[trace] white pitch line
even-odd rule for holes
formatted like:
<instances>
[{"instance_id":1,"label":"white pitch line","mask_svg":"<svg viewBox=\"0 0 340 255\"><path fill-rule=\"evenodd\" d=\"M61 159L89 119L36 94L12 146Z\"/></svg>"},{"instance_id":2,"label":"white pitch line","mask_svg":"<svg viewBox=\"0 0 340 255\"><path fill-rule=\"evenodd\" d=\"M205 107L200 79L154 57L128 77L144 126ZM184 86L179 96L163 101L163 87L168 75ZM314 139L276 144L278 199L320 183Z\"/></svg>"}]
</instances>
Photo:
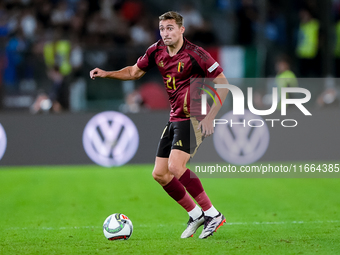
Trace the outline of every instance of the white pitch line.
<instances>
[{"instance_id":1,"label":"white pitch line","mask_svg":"<svg viewBox=\"0 0 340 255\"><path fill-rule=\"evenodd\" d=\"M227 222L224 224L229 225L274 225L295 224L314 224L335 223L340 223L340 220L330 220L326 221L292 221L272 222ZM31 229L44 230L61 230L82 229L87 229L102 228L102 226L74 226L72 227L33 227L29 228L25 227L24 228L20 227L15 227L7 228L4 230L27 230ZM152 225L141 224L135 227L141 227L142 228L149 227ZM162 224L160 224L156 226L159 227L166 227L166 225ZM187 225L185 224L180 224L183 225Z\"/></svg>"}]
</instances>

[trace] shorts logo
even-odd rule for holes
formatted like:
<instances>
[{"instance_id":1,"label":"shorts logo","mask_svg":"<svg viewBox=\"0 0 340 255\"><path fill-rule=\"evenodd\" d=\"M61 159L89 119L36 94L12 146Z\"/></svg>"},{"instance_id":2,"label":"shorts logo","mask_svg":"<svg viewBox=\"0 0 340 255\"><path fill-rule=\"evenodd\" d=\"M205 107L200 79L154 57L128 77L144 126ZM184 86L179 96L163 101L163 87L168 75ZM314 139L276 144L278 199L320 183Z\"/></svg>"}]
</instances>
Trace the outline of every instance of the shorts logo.
<instances>
[{"instance_id":1,"label":"shorts logo","mask_svg":"<svg viewBox=\"0 0 340 255\"><path fill-rule=\"evenodd\" d=\"M138 149L139 143L139 138L138 131L135 125L128 117L121 113L112 111L106 111L108 112L103 112L96 115L87 123L83 133L83 142L84 150L92 161L99 165L107 167L123 165L132 159Z\"/></svg>"},{"instance_id":2,"label":"shorts logo","mask_svg":"<svg viewBox=\"0 0 340 255\"><path fill-rule=\"evenodd\" d=\"M5 131L2 125L0 123L0 161L5 153L7 145L7 139Z\"/></svg>"},{"instance_id":3,"label":"shorts logo","mask_svg":"<svg viewBox=\"0 0 340 255\"><path fill-rule=\"evenodd\" d=\"M267 124L263 121L263 125L259 126L256 126L260 119L263 120L260 116L256 116L248 110L245 110L244 116L235 116L231 111L225 114L222 118L230 120L228 124L222 125L216 125L213 140L215 148L220 157L229 163L241 165L244 164L250 164L255 162L261 158L265 153L269 145L269 130ZM245 124L247 123L252 123L249 125Z\"/></svg>"},{"instance_id":4,"label":"shorts logo","mask_svg":"<svg viewBox=\"0 0 340 255\"><path fill-rule=\"evenodd\" d=\"M184 64L181 60L178 64L178 72L182 72L184 68Z\"/></svg>"},{"instance_id":5,"label":"shorts logo","mask_svg":"<svg viewBox=\"0 0 340 255\"><path fill-rule=\"evenodd\" d=\"M182 141L180 140L178 141L173 145L183 147Z\"/></svg>"}]
</instances>

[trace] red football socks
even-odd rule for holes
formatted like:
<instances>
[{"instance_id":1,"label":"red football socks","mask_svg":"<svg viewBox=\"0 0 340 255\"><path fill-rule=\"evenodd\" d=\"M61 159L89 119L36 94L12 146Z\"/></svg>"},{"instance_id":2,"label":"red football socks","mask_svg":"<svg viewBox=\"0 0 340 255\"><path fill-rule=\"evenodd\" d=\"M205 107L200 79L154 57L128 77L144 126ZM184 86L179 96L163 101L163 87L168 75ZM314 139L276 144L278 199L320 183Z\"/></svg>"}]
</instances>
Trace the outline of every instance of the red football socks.
<instances>
[{"instance_id":1,"label":"red football socks","mask_svg":"<svg viewBox=\"0 0 340 255\"><path fill-rule=\"evenodd\" d=\"M173 177L173 178L167 185L163 186L163 189L178 203L188 212L194 209L196 205L195 203L186 191L182 184L181 184L177 178Z\"/></svg>"},{"instance_id":2,"label":"red football socks","mask_svg":"<svg viewBox=\"0 0 340 255\"><path fill-rule=\"evenodd\" d=\"M212 205L210 200L203 188L203 187L197 175L189 169L188 168L180 178L179 177L179 182L185 187L189 194L193 197L203 210L203 211L207 211Z\"/></svg>"}]
</instances>

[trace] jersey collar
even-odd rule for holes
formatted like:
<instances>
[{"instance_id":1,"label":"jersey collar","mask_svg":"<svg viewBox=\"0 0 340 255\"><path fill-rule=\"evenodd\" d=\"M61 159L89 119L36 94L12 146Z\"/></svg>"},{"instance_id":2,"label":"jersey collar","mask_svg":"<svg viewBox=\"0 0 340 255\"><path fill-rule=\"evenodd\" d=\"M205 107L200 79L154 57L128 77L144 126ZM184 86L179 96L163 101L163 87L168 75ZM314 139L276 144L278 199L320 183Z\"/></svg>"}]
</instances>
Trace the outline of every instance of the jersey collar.
<instances>
[{"instance_id":1,"label":"jersey collar","mask_svg":"<svg viewBox=\"0 0 340 255\"><path fill-rule=\"evenodd\" d=\"M178 52L173 56L175 56L185 49L185 47L187 43L187 39L183 36L183 43L181 47ZM166 46L166 50L169 55L169 53L168 48Z\"/></svg>"},{"instance_id":2,"label":"jersey collar","mask_svg":"<svg viewBox=\"0 0 340 255\"><path fill-rule=\"evenodd\" d=\"M187 41L187 40L183 35L183 44L179 51L178 50L177 54L181 52L183 49L184 51Z\"/></svg>"}]
</instances>

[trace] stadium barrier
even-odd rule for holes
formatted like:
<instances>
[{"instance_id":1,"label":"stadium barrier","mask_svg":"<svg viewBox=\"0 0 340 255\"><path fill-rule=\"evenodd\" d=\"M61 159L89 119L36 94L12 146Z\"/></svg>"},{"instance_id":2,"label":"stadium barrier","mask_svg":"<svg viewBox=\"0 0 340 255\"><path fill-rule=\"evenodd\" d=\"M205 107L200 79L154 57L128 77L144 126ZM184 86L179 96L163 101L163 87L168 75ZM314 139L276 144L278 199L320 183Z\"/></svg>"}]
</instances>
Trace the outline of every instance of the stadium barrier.
<instances>
[{"instance_id":1,"label":"stadium barrier","mask_svg":"<svg viewBox=\"0 0 340 255\"><path fill-rule=\"evenodd\" d=\"M83 132L87 122L96 114L76 114L66 113L58 115L31 115L20 113L10 114L0 114L0 123L5 131L7 138L7 147L0 162L0 166L29 165L71 165L94 164L85 153L82 141ZM340 122L338 109L312 110L312 116L304 116L298 111L292 111L285 119L297 119L298 125L293 128L284 127L280 124L269 128L270 134L270 141L268 149L260 161L281 161L304 160L339 160L340 142L339 130ZM153 163L158 142L162 131L168 120L168 112L153 112L127 115L138 127L139 137L139 147L136 154L128 163ZM199 161L222 161L218 154L209 152L213 139L208 138L204 142L194 157ZM271 115L271 119L282 119L279 113ZM0 143L5 139L0 138Z\"/></svg>"}]
</instances>

